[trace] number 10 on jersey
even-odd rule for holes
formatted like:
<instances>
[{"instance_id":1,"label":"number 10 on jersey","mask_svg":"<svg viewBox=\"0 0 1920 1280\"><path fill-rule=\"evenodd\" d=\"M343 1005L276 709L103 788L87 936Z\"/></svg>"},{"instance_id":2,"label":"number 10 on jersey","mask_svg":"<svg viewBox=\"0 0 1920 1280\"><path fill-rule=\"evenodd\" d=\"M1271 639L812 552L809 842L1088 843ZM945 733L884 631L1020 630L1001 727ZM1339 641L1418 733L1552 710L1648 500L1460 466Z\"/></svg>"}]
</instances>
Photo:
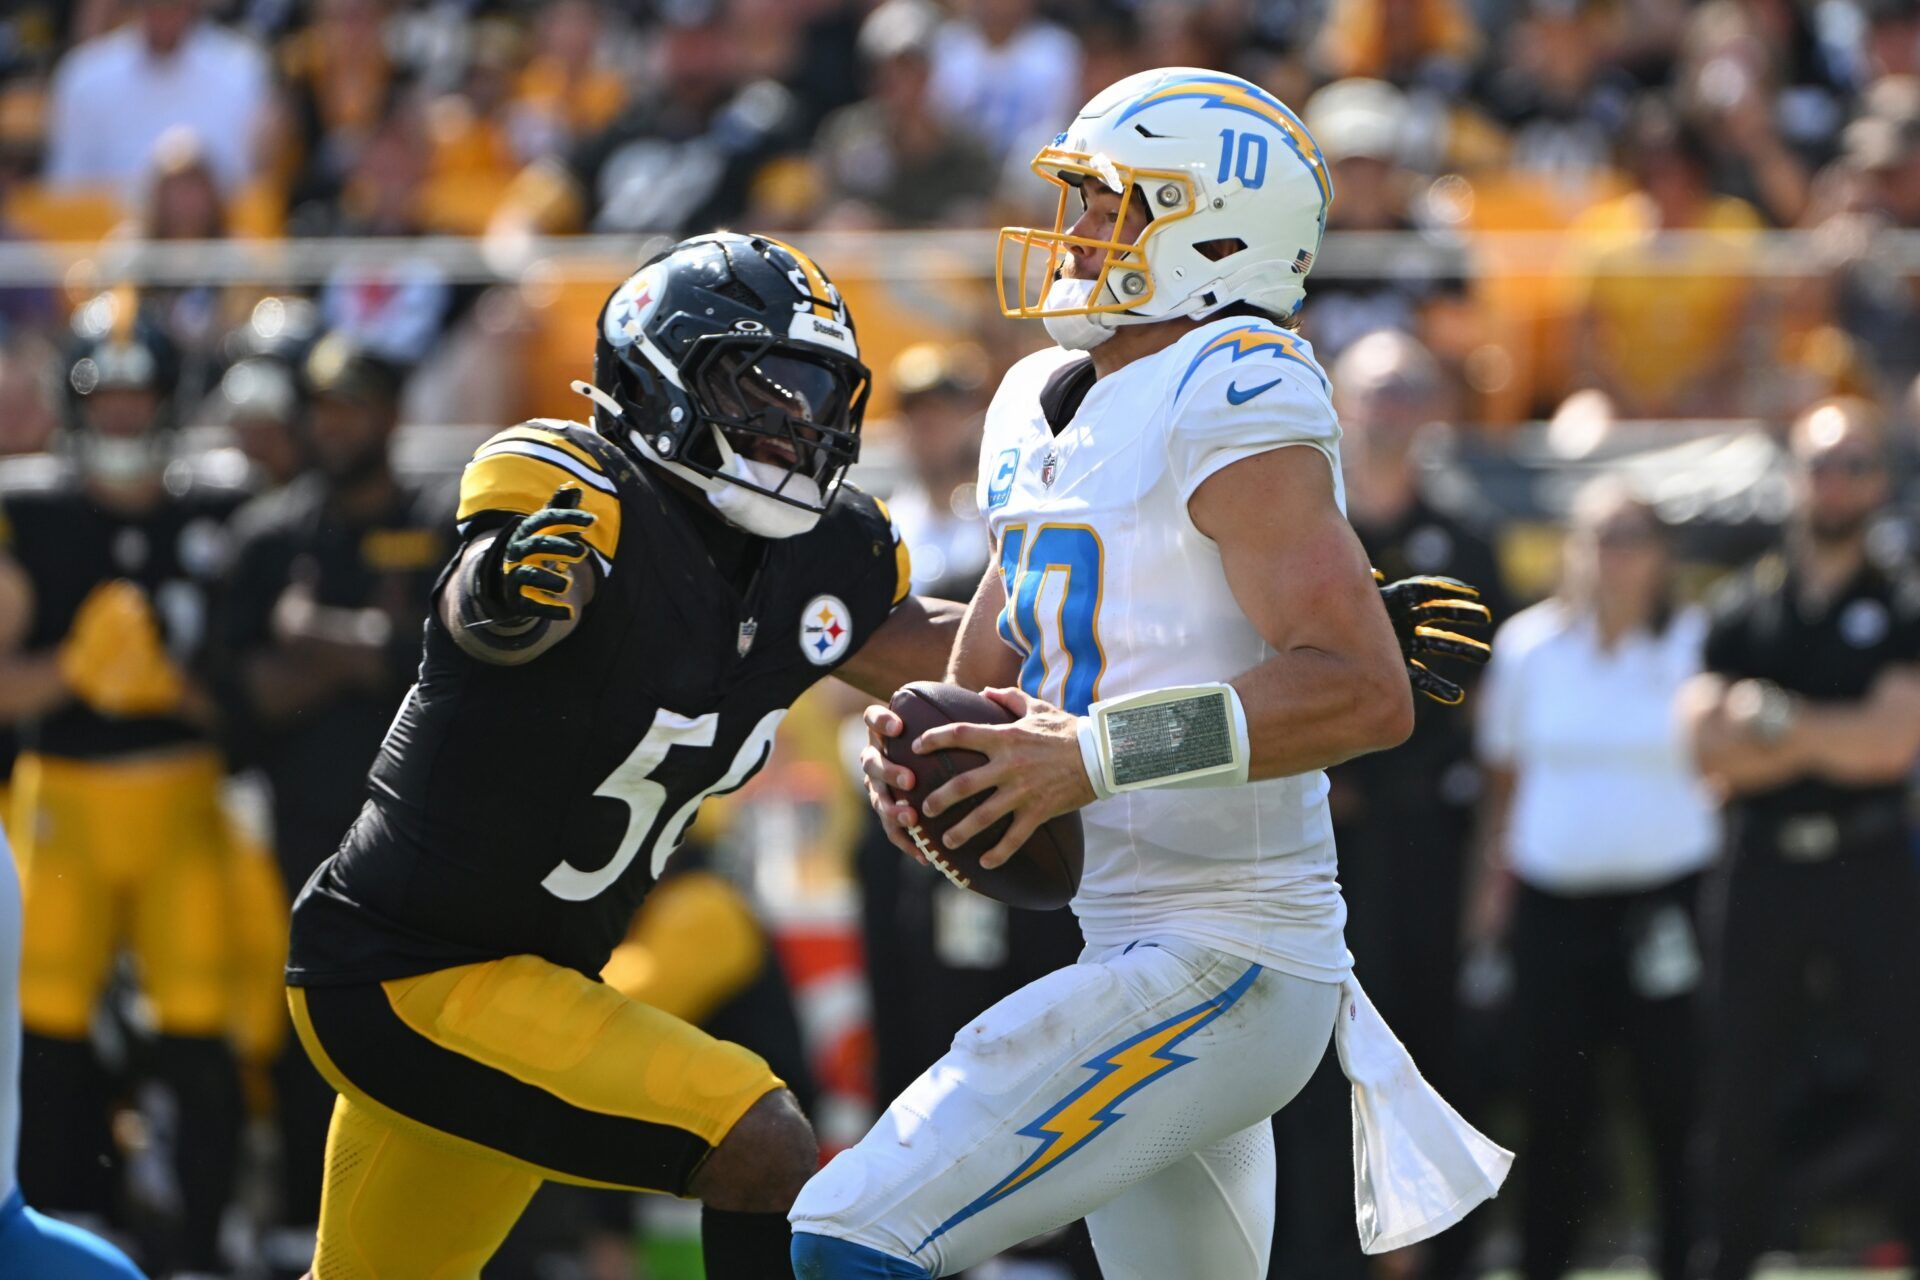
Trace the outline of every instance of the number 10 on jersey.
<instances>
[{"instance_id":1,"label":"number 10 on jersey","mask_svg":"<svg viewBox=\"0 0 1920 1280\"><path fill-rule=\"evenodd\" d=\"M1099 536L1090 526L1079 524L1042 524L1031 532L1025 523L1007 526L1001 538L1000 569L1007 599L996 623L1000 636L1023 655L1019 684L1029 695L1050 701L1075 714L1085 714L1097 695L1105 660L1098 633L1104 554Z\"/></svg>"}]
</instances>

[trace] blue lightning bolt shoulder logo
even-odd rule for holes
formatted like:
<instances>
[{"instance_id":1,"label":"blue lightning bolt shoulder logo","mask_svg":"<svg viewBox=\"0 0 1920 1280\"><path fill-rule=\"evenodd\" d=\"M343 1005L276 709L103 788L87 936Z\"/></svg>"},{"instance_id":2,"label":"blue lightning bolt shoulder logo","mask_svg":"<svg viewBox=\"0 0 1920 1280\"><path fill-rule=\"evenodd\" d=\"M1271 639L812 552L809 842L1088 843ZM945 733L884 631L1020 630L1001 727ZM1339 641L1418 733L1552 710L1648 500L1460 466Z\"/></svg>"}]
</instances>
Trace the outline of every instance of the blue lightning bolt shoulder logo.
<instances>
[{"instance_id":1,"label":"blue lightning bolt shoulder logo","mask_svg":"<svg viewBox=\"0 0 1920 1280\"><path fill-rule=\"evenodd\" d=\"M1230 361L1236 362L1249 356L1264 354L1275 358L1293 360L1312 372L1324 389L1327 385L1325 376L1303 348L1295 334L1266 326L1248 325L1230 330L1207 341L1193 357L1174 393L1177 398L1205 362L1221 352L1228 352ZM1278 384L1281 379L1277 379L1246 390L1230 382L1226 398L1234 405L1242 404Z\"/></svg>"},{"instance_id":2,"label":"blue lightning bolt shoulder logo","mask_svg":"<svg viewBox=\"0 0 1920 1280\"><path fill-rule=\"evenodd\" d=\"M997 1203L1079 1151L1125 1116L1117 1108L1128 1098L1152 1082L1195 1059L1174 1051L1177 1047L1227 1010L1252 986L1263 970L1255 964L1220 994L1135 1035L1081 1065L1095 1074L1017 1133L1041 1143L1015 1170L935 1229L916 1247L915 1253L962 1222Z\"/></svg>"}]
</instances>

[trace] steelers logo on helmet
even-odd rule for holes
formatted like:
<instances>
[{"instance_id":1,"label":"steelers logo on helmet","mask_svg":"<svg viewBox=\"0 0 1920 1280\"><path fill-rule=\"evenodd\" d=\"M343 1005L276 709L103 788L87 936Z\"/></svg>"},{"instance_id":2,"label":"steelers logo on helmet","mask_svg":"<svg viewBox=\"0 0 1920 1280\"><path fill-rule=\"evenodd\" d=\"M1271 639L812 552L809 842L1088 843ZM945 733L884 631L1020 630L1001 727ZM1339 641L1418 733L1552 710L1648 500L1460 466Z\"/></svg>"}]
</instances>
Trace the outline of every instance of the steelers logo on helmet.
<instances>
[{"instance_id":1,"label":"steelers logo on helmet","mask_svg":"<svg viewBox=\"0 0 1920 1280\"><path fill-rule=\"evenodd\" d=\"M1000 233L998 271L1002 311L1012 317L1042 319L1057 342L1074 347L1097 346L1116 326L1179 317L1204 318L1238 302L1280 319L1292 315L1304 297L1304 280L1317 256L1333 191L1329 166L1300 119L1280 100L1243 78L1199 68L1173 67L1128 76L1097 95L1032 163L1033 172L1058 189L1052 228L1008 227ZM1111 232L1100 234L1077 224L1088 182L1120 196ZM1145 227L1132 239L1121 229L1141 223ZM1093 274L1071 268L1090 257Z\"/></svg>"},{"instance_id":2,"label":"steelers logo on helmet","mask_svg":"<svg viewBox=\"0 0 1920 1280\"><path fill-rule=\"evenodd\" d=\"M642 269L620 285L608 301L603 317L602 328L606 339L617 346L630 344L639 338L658 303L663 272L657 265Z\"/></svg>"},{"instance_id":3,"label":"steelers logo on helmet","mask_svg":"<svg viewBox=\"0 0 1920 1280\"><path fill-rule=\"evenodd\" d=\"M600 317L593 384L575 384L596 403L595 427L637 457L701 491L724 519L759 537L788 537L810 530L834 499L848 466L857 458L859 435L870 381L843 300L817 264L795 247L761 236L718 232L683 241L650 262L611 294Z\"/></svg>"}]
</instances>

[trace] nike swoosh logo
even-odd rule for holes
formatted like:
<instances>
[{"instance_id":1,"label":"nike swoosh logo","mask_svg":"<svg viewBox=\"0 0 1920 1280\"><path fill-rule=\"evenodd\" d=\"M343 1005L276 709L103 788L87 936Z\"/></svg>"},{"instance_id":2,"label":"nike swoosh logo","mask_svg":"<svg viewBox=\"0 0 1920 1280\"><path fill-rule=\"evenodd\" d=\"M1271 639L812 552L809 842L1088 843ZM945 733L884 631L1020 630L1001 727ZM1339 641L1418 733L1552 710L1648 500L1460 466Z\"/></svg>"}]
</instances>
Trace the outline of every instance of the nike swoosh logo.
<instances>
[{"instance_id":1,"label":"nike swoosh logo","mask_svg":"<svg viewBox=\"0 0 1920 1280\"><path fill-rule=\"evenodd\" d=\"M1235 384L1230 384L1226 393L1226 397L1230 404L1240 405L1256 397L1275 386L1284 379L1277 378L1269 382L1244 391Z\"/></svg>"}]
</instances>

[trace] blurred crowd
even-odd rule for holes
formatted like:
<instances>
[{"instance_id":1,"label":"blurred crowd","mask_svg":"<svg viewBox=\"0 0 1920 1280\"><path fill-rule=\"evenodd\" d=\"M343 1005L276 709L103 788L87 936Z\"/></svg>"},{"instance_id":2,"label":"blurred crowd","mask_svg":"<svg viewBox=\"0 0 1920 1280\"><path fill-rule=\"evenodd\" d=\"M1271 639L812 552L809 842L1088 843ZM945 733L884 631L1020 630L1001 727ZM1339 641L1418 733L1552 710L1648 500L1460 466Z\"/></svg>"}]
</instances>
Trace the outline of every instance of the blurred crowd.
<instances>
[{"instance_id":1,"label":"blurred crowd","mask_svg":"<svg viewBox=\"0 0 1920 1280\"><path fill-rule=\"evenodd\" d=\"M986 228L1039 215L1029 158L1094 90L1146 65L1191 64L1243 73L1299 109L1335 169L1331 232L1398 232L1341 269L1324 261L1307 332L1325 358L1379 326L1415 334L1439 356L1469 421L1490 426L1559 414L1591 432L1619 419L1787 417L1824 394L1909 397L1920 360L1912 263L1886 233L1920 227L1920 6L1909 0L604 0L92 0L23 4L0 19L0 236L29 240L482 236L499 245L536 233L681 233L728 224L808 232ZM546 329L569 330L536 283L487 290L427 255L372 264L343 256L313 291L326 319L422 378L408 402L409 420L473 421L502 401L535 403L558 364ZM255 300L244 289L179 288L166 299L168 327L184 348L203 353ZM962 329L993 345L985 287L961 312L906 285L889 327ZM10 350L61 319L48 291L0 293ZM875 266L823 255L842 280ZM11 448L32 445L31 428L9 417Z\"/></svg>"},{"instance_id":2,"label":"blurred crowd","mask_svg":"<svg viewBox=\"0 0 1920 1280\"><path fill-rule=\"evenodd\" d=\"M10 277L0 292L0 456L0 552L38 584L91 556L146 592L0 595L1 751L24 760L1 811L24 854L72 852L37 815L104 808L127 901L172 877L141 834L222 850L215 882L156 931L132 913L72 926L100 958L28 951L25 1188L38 1205L111 1228L160 1273L298 1275L311 1242L328 1092L287 1038L271 927L360 804L366 762L411 678L432 579L451 542L447 475L485 434L531 414L563 415L605 284L450 272L428 237L675 236L726 224L814 237L850 299L878 382L870 459L912 550L915 591L965 600L989 561L973 493L981 417L1001 370L1035 335L997 316L988 247L949 277L872 268L919 230L972 231L1049 215L1028 160L1094 90L1147 65L1192 64L1244 73L1299 109L1333 168L1336 198L1302 321L1338 392L1351 519L1385 575L1451 574L1479 585L1504 629L1467 709L1426 708L1408 745L1333 772L1351 949L1377 1003L1445 1094L1520 1154L1514 1195L1390 1271L1439 1279L1514 1264L1531 1280L1635 1255L1663 1276L1738 1276L1764 1248L1888 1264L1920 1248L1920 1049L1911 1033L1920 914L1904 791L1920 709L1863 673L1806 675L1740 628L1801 626L1786 655L1920 659L1904 482L1920 454L1920 266L1899 233L1920 230L1920 0L499 0L22 1L0 18L0 242L339 240L311 287ZM797 709L767 773L700 825L604 976L621 989L756 1048L795 1087L827 1142L848 1138L982 1007L1078 952L1070 917L1007 911L895 856L854 796L839 730L850 696ZM1364 1277L1352 1231L1345 1087L1333 1063L1276 1122L1282 1174L1274 1275ZM1631 482L1579 483L1616 438L1732 441L1765 455L1781 495L1768 520L1702 552ZM693 1226L614 1195L548 1189L490 1276L695 1276ZM1461 460L1545 455L1563 467L1544 489L1550 549L1502 526ZM103 722L156 714L203 757L180 775L97 778L87 771L151 747ZM1097 1277L1073 1232L982 1276ZM73 482L101 522L75 541L44 495ZM858 896L820 942L818 868ZM1858 702L1858 723L1806 711L1807 698ZM418 254L360 253L365 237L420 242ZM191 815L165 797L225 793ZM1730 444L1695 467L1747 465Z\"/></svg>"}]
</instances>

